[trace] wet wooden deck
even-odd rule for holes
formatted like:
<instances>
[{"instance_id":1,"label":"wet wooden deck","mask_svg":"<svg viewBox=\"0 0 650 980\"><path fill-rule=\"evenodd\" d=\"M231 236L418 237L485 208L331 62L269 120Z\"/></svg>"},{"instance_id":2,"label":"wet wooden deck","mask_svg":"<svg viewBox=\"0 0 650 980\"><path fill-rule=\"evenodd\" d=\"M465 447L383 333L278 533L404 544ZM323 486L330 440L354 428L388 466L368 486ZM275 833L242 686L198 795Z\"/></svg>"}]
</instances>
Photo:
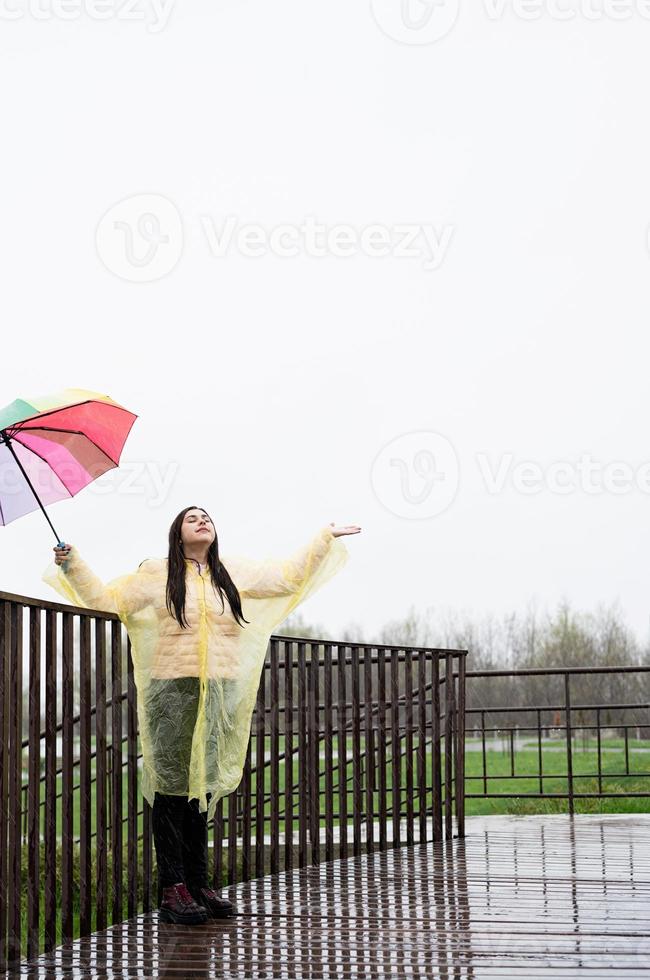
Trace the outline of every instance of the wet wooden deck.
<instances>
[{"instance_id":1,"label":"wet wooden deck","mask_svg":"<svg viewBox=\"0 0 650 980\"><path fill-rule=\"evenodd\" d=\"M228 893L238 906L239 917L191 928L159 923L156 912L141 915L125 923L67 945L20 968L13 975L36 977L205 978L344 978L495 978L650 977L650 815L598 817L469 818L465 841L414 846L350 858L262 878L232 887Z\"/></svg>"}]
</instances>

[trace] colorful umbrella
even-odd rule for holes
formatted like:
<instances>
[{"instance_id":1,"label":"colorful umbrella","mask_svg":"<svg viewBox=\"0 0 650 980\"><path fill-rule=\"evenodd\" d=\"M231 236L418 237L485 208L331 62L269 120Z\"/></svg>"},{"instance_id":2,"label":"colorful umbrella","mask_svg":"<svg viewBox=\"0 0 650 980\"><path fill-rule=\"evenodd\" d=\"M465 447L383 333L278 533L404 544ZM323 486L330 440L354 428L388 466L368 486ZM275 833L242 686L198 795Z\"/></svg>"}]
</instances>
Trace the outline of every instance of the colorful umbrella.
<instances>
[{"instance_id":1,"label":"colorful umbrella","mask_svg":"<svg viewBox=\"0 0 650 980\"><path fill-rule=\"evenodd\" d=\"M63 545L43 506L74 495L105 472L118 466L123 446L137 416L130 412L106 395L80 389L65 389L57 393L17 400L0 410L0 524L4 525L40 507L57 538L58 545Z\"/></svg>"}]
</instances>

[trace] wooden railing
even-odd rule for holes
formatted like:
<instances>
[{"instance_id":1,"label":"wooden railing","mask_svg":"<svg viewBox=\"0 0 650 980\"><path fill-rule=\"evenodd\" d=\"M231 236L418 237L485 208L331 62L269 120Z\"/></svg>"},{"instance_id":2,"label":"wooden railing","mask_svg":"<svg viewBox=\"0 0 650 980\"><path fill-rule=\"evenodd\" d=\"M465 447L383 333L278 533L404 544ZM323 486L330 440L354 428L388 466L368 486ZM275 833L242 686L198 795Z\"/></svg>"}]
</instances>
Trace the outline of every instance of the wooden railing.
<instances>
[{"instance_id":1,"label":"wooden railing","mask_svg":"<svg viewBox=\"0 0 650 980\"><path fill-rule=\"evenodd\" d=\"M210 830L211 865L215 887L286 869L358 853L464 834L464 684L466 651L345 643L275 635L271 640L258 692L244 774L237 790L219 802ZM136 694L129 638L118 618L109 614L0 592L0 787L0 968L158 905L150 807L140 793Z\"/></svg>"}]
</instances>

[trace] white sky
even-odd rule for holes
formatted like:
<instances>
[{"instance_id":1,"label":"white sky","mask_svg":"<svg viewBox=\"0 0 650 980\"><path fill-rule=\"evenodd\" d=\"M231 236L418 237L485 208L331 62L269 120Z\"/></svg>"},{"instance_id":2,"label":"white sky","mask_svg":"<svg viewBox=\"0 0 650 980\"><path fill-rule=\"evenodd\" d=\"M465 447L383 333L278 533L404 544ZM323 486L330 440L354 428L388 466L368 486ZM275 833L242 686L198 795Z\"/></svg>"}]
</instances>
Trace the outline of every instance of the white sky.
<instances>
[{"instance_id":1,"label":"white sky","mask_svg":"<svg viewBox=\"0 0 650 980\"><path fill-rule=\"evenodd\" d=\"M647 637L649 604L648 360L650 152L648 121L650 5L637 0L476 0L462 4L385 1L194 0L160 8L138 0L130 12L120 0L0 0L3 322L2 403L70 386L106 393L139 415L122 455L123 468L48 511L54 524L106 580L166 551L167 529L176 512L190 503L205 506L215 518L223 554L289 554L328 521L361 524L362 534L347 539L351 563L303 612L335 629L358 620L370 636L386 620L430 604L499 613L566 597L582 610L617 599L640 639ZM0 589L56 599L40 578L55 540L38 510L1 530ZM262 236L285 224L279 248L293 244L294 256L237 241L237 230L252 224ZM528 494L512 470L525 461L540 467L542 489ZM606 489L592 494L581 483L578 462L590 456ZM566 495L546 486L557 462L567 463L575 487ZM301 226L311 220L331 235L320 256ZM484 471L511 461L503 487L491 493ZM625 464L618 493L607 464ZM229 246L221 235L227 219L236 228ZM404 225L413 230L405 256Z\"/></svg>"}]
</instances>

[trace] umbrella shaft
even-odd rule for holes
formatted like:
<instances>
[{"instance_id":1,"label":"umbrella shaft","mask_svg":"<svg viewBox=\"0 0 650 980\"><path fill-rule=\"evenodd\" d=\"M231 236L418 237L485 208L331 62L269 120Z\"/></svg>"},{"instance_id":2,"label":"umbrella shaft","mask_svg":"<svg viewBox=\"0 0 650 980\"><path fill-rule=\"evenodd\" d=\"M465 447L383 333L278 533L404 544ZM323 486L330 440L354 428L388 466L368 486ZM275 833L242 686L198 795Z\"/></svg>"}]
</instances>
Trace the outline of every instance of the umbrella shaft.
<instances>
[{"instance_id":1,"label":"umbrella shaft","mask_svg":"<svg viewBox=\"0 0 650 980\"><path fill-rule=\"evenodd\" d=\"M2 432L2 437L8 448L12 454L18 466L31 490L43 513L57 539L57 543L61 544L62 542L40 500L28 476L16 454L6 433Z\"/></svg>"}]
</instances>

